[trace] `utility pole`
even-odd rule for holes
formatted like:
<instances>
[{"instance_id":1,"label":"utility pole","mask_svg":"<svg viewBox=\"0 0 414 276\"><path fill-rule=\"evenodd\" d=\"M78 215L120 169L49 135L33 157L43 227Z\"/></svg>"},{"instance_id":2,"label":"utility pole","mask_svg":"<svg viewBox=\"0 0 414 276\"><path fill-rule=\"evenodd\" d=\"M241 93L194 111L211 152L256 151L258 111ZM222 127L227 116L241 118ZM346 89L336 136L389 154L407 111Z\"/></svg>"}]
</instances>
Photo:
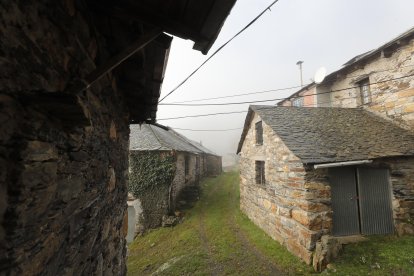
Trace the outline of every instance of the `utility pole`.
<instances>
[{"instance_id":1,"label":"utility pole","mask_svg":"<svg viewBox=\"0 0 414 276\"><path fill-rule=\"evenodd\" d=\"M295 64L299 66L300 74L300 83L301 87L303 87L303 83L302 72L302 65L304 61L299 61Z\"/></svg>"}]
</instances>

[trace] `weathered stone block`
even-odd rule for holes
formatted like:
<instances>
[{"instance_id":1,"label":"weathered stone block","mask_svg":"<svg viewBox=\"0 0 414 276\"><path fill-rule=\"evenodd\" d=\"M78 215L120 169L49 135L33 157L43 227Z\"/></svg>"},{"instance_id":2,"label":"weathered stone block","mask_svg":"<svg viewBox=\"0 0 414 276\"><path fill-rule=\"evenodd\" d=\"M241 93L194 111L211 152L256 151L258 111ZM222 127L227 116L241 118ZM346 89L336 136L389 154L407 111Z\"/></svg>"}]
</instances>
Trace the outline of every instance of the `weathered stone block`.
<instances>
[{"instance_id":1,"label":"weathered stone block","mask_svg":"<svg viewBox=\"0 0 414 276\"><path fill-rule=\"evenodd\" d=\"M115 121L111 121L110 129L109 131L109 135L112 140L116 140L117 136L117 132L115 123L113 122Z\"/></svg>"},{"instance_id":2,"label":"weathered stone block","mask_svg":"<svg viewBox=\"0 0 414 276\"><path fill-rule=\"evenodd\" d=\"M74 197L78 197L83 189L84 185L83 184L83 179L77 176L72 176L70 175L58 181L57 190L58 195L63 201L68 202Z\"/></svg>"},{"instance_id":3,"label":"weathered stone block","mask_svg":"<svg viewBox=\"0 0 414 276\"><path fill-rule=\"evenodd\" d=\"M316 243L316 249L313 257L313 261L312 263L315 270L319 272L325 269L327 265L328 264L334 259L338 256L339 252L342 250L342 246L338 241L336 238L329 236L322 236L321 241Z\"/></svg>"},{"instance_id":4,"label":"weathered stone block","mask_svg":"<svg viewBox=\"0 0 414 276\"><path fill-rule=\"evenodd\" d=\"M111 192L115 189L116 183L116 177L114 168L110 167L112 168L109 168L108 173L108 179L109 177L108 186L108 191Z\"/></svg>"},{"instance_id":5,"label":"weathered stone block","mask_svg":"<svg viewBox=\"0 0 414 276\"><path fill-rule=\"evenodd\" d=\"M292 214L292 218L301 224L305 226L309 226L311 220L309 216L309 213L301 209L293 209L291 213Z\"/></svg>"},{"instance_id":6,"label":"weathered stone block","mask_svg":"<svg viewBox=\"0 0 414 276\"><path fill-rule=\"evenodd\" d=\"M297 240L292 239L288 239L286 243L286 245L289 251L298 256L307 264L311 264L312 254L312 252L307 250L297 242Z\"/></svg>"},{"instance_id":7,"label":"weathered stone block","mask_svg":"<svg viewBox=\"0 0 414 276\"><path fill-rule=\"evenodd\" d=\"M397 93L398 97L403 98L410 97L414 96L414 90L412 87L411 89L407 89L402 91L400 91Z\"/></svg>"},{"instance_id":8,"label":"weathered stone block","mask_svg":"<svg viewBox=\"0 0 414 276\"><path fill-rule=\"evenodd\" d=\"M292 216L292 208L290 207L278 206L277 213L279 215L284 217L291 218Z\"/></svg>"},{"instance_id":9,"label":"weathered stone block","mask_svg":"<svg viewBox=\"0 0 414 276\"><path fill-rule=\"evenodd\" d=\"M49 143L38 141L30 141L27 145L26 149L23 153L23 158L29 161L44 161L55 160L58 158L58 154L56 149L54 145Z\"/></svg>"}]
</instances>

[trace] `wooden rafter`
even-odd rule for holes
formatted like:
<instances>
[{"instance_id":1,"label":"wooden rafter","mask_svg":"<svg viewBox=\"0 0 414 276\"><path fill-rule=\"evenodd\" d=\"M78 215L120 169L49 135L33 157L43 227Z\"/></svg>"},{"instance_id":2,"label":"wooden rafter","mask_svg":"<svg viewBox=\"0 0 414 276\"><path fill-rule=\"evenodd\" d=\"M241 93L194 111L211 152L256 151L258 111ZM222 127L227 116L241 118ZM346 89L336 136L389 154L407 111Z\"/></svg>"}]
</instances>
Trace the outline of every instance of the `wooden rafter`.
<instances>
[{"instance_id":1,"label":"wooden rafter","mask_svg":"<svg viewBox=\"0 0 414 276\"><path fill-rule=\"evenodd\" d=\"M182 23L168 18L147 7L141 6L137 4L125 6L126 5L124 2L122 8L114 6L109 7L104 5L94 3L94 7L107 14L110 16L122 19L128 19L144 23L153 26L159 27L166 32L184 39L190 39L202 43L206 43L210 40L203 36L197 31L187 26Z\"/></svg>"},{"instance_id":2,"label":"wooden rafter","mask_svg":"<svg viewBox=\"0 0 414 276\"><path fill-rule=\"evenodd\" d=\"M143 35L129 46L121 52L110 59L102 66L96 69L88 75L85 79L86 83L86 87L83 89L87 89L97 81L99 80L108 73L118 66L124 61L142 49L156 38L162 33L162 29L158 28L154 28Z\"/></svg>"}]
</instances>

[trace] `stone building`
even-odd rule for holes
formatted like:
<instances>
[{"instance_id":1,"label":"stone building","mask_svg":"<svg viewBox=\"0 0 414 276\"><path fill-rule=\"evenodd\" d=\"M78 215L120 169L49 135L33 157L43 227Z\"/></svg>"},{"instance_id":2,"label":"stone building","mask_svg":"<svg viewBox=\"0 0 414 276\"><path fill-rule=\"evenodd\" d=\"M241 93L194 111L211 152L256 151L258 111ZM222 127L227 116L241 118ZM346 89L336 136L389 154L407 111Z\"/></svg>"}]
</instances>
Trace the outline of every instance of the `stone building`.
<instances>
[{"instance_id":1,"label":"stone building","mask_svg":"<svg viewBox=\"0 0 414 276\"><path fill-rule=\"evenodd\" d=\"M164 216L174 214L178 200L184 189L188 189L197 185L202 177L217 174L217 168L221 168L221 158L196 142L192 141L168 127L157 124L152 125L146 124L141 125L131 125L130 146L130 175L129 192L133 195L133 199L129 201L129 205L135 208L130 212L135 212L135 233L143 233L148 229L160 226Z\"/></svg>"},{"instance_id":2,"label":"stone building","mask_svg":"<svg viewBox=\"0 0 414 276\"><path fill-rule=\"evenodd\" d=\"M240 164L240 208L252 221L308 264L312 263L317 270L321 270L335 253L335 248L341 241L340 236L396 233L401 234L414 234L414 151L414 134L374 114L358 108L312 108L265 106L250 106L238 148L241 157Z\"/></svg>"},{"instance_id":3,"label":"stone building","mask_svg":"<svg viewBox=\"0 0 414 276\"><path fill-rule=\"evenodd\" d=\"M201 175L204 176L216 176L222 173L223 172L222 163L222 156L220 156L215 153L209 149L205 147L200 143L193 141L182 135L176 132L172 129L169 130L173 132L192 145L200 150L201 152L200 157L201 155L200 161Z\"/></svg>"},{"instance_id":4,"label":"stone building","mask_svg":"<svg viewBox=\"0 0 414 276\"><path fill-rule=\"evenodd\" d=\"M317 103L317 87L316 83L312 82L291 95L277 104L279 106L286 106L307 107L316 107Z\"/></svg>"},{"instance_id":5,"label":"stone building","mask_svg":"<svg viewBox=\"0 0 414 276\"><path fill-rule=\"evenodd\" d=\"M6 0L0 2L0 31L2 35L0 46L0 167L0 275L125 275L127 208L126 202L127 196L129 124L155 120L158 100L172 37L162 32L195 41L194 48L206 53L214 42L235 0L183 1L95 1L75 0L59 1L44 0L34 1Z\"/></svg>"},{"instance_id":6,"label":"stone building","mask_svg":"<svg viewBox=\"0 0 414 276\"><path fill-rule=\"evenodd\" d=\"M307 92L309 89L305 87L284 100L278 103L278 105L285 106L294 106L295 102L304 104L295 106L340 107L362 107L381 116L392 120L396 123L403 127L413 129L414 125L414 27L376 49L361 54L351 59L347 62L338 70L330 74L319 84L309 84L314 88L312 93ZM304 103L307 99L311 99L311 97L315 97L314 104L308 104Z\"/></svg>"}]
</instances>

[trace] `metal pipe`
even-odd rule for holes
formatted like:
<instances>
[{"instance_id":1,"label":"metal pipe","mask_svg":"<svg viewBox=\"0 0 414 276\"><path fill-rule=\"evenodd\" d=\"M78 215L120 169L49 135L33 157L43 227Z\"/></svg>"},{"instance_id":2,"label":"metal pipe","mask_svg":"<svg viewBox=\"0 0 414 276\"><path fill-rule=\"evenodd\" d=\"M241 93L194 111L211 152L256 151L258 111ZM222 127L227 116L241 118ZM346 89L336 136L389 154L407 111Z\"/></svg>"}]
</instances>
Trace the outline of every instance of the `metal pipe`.
<instances>
[{"instance_id":1,"label":"metal pipe","mask_svg":"<svg viewBox=\"0 0 414 276\"><path fill-rule=\"evenodd\" d=\"M300 83L301 87L303 87L303 83L302 70L302 65L304 61L299 61L295 64L299 66L300 74Z\"/></svg>"},{"instance_id":2,"label":"metal pipe","mask_svg":"<svg viewBox=\"0 0 414 276\"><path fill-rule=\"evenodd\" d=\"M313 166L315 170L316 169L333 167L349 166L354 165L364 164L368 164L374 162L371 160L358 160L356 161L351 161L341 162L331 163L321 164L317 164Z\"/></svg>"}]
</instances>

